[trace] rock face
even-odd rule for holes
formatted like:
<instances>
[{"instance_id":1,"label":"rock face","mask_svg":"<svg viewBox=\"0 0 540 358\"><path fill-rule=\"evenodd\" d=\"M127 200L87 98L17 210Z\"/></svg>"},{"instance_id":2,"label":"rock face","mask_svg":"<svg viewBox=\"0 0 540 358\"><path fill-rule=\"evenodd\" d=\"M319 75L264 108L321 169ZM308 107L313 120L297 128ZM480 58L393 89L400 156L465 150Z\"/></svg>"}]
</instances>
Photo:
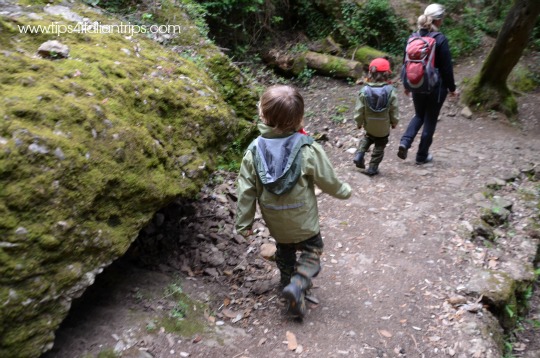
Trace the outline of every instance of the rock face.
<instances>
[{"instance_id":1,"label":"rock face","mask_svg":"<svg viewBox=\"0 0 540 358\"><path fill-rule=\"evenodd\" d=\"M5 11L0 11L0 57L2 64L0 82L0 357L36 357L53 346L54 332L66 315L73 299L81 295L102 269L124 253L156 211L179 196L190 197L196 193L215 166L216 161L247 125L237 116L238 108L226 102L218 85L219 76L142 35L111 33L63 33L58 40L69 48L69 57L44 58L36 55L41 44L57 36L42 28L34 33L21 27L56 24L74 24L72 20L34 8L26 14L15 4L2 3ZM242 95L235 92L233 70L227 67L227 95L248 104L257 102L253 94ZM107 23L111 20L81 5L76 5L77 19ZM218 62L223 69L228 66L216 51L209 56L209 66Z\"/></svg>"}]
</instances>

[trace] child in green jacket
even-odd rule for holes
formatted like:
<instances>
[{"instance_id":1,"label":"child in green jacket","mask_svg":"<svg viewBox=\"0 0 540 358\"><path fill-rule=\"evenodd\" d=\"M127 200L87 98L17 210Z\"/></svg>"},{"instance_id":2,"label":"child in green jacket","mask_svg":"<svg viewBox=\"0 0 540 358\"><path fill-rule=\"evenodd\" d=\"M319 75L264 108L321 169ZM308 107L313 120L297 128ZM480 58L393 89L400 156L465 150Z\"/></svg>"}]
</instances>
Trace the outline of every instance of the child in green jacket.
<instances>
[{"instance_id":1,"label":"child in green jacket","mask_svg":"<svg viewBox=\"0 0 540 358\"><path fill-rule=\"evenodd\" d=\"M370 146L374 143L374 148L370 160L369 167L364 173L370 176L378 174L378 167L384 156L384 151L387 144L390 131L390 127L395 128L399 121L398 100L394 86L388 83L391 73L389 61L383 58L376 58L369 64L368 82L361 90L355 106L354 118L359 129L364 128L366 132L360 143L353 161L358 168L365 168L364 157Z\"/></svg>"},{"instance_id":2,"label":"child in green jacket","mask_svg":"<svg viewBox=\"0 0 540 358\"><path fill-rule=\"evenodd\" d=\"M242 160L237 183L238 202L237 207L236 230L245 236L250 233L258 203L263 218L271 234L277 242L276 263L281 275L281 283L284 287L283 294L289 304L289 312L295 316L303 317L306 311L304 298L306 290L312 286L311 280L320 270L320 258L323 248L323 242L320 233L317 200L315 193L315 185L319 187L322 191L340 199L348 199L351 195L351 187L337 178L332 165L322 147L310 137L301 133L304 111L304 101L300 93L293 87L280 85L271 87L261 96L259 104L259 115L262 122L257 126L262 134L251 143ZM301 253L298 261L296 257L297 250Z\"/></svg>"}]
</instances>

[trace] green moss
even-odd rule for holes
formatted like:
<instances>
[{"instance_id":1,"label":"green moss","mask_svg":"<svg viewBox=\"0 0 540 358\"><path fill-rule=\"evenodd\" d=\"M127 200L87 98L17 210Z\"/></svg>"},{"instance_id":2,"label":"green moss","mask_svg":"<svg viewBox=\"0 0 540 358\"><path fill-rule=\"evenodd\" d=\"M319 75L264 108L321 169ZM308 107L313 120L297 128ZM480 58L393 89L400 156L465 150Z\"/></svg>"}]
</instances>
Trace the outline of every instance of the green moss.
<instances>
[{"instance_id":1,"label":"green moss","mask_svg":"<svg viewBox=\"0 0 540 358\"><path fill-rule=\"evenodd\" d=\"M335 58L327 63L326 68L330 73L338 74L345 74L349 73L348 68L345 64L341 59Z\"/></svg>"},{"instance_id":2,"label":"green moss","mask_svg":"<svg viewBox=\"0 0 540 358\"><path fill-rule=\"evenodd\" d=\"M463 102L468 105L473 109L480 110L493 110L501 112L505 114L510 118L513 118L517 112L517 102L514 96L506 86L502 88L496 88L492 86L480 84L480 79L478 75L469 80L462 93Z\"/></svg>"},{"instance_id":3,"label":"green moss","mask_svg":"<svg viewBox=\"0 0 540 358\"><path fill-rule=\"evenodd\" d=\"M179 284L170 284L166 293L167 298L174 300L175 304L173 309L170 311L168 316L163 318L159 323L160 326L164 327L167 332L173 332L185 337L190 337L199 333L203 333L206 329L206 320L203 313L209 308L200 302L192 300L187 294L183 292Z\"/></svg>"},{"instance_id":4,"label":"green moss","mask_svg":"<svg viewBox=\"0 0 540 358\"><path fill-rule=\"evenodd\" d=\"M116 353L115 353L114 349L110 348L108 348L103 350L98 353L97 358L116 358L120 356Z\"/></svg>"},{"instance_id":5,"label":"green moss","mask_svg":"<svg viewBox=\"0 0 540 358\"><path fill-rule=\"evenodd\" d=\"M232 65L228 59L221 54L215 54L208 59L207 63L212 76L216 82L221 84L218 88L225 99L233 108L238 116L244 120L251 121L257 114L256 106L260 93L256 88L250 85L250 81L241 73L238 67Z\"/></svg>"},{"instance_id":6,"label":"green moss","mask_svg":"<svg viewBox=\"0 0 540 358\"><path fill-rule=\"evenodd\" d=\"M140 230L157 210L179 196L193 197L216 166L217 158L238 133L248 127L248 121L238 121L238 113L251 119L254 114L257 95L246 83L238 70L228 72L234 67L224 57L214 56L211 72L141 35L129 37L116 34L65 34L59 37L42 33L24 34L19 32L17 25L48 25L53 22L66 23L62 18L42 13L40 20L23 17L0 17L0 50L2 95L0 103L0 230L5 246L0 248L0 328L10 325L9 336L0 345L0 356L12 356L24 346L26 356L36 356L52 338L51 334L65 315L66 308L56 301L82 279L84 274L113 260L125 252ZM70 58L52 61L36 56L37 47L49 39L59 40L70 48ZM105 24L112 21L77 4L74 9L80 15ZM218 52L209 46L200 52L205 60ZM224 85L218 91L215 84L222 81Z\"/></svg>"},{"instance_id":7,"label":"green moss","mask_svg":"<svg viewBox=\"0 0 540 358\"><path fill-rule=\"evenodd\" d=\"M389 56L386 53L368 46L362 46L354 51L351 55L354 60L360 62L364 64L368 64L374 59L380 57Z\"/></svg>"},{"instance_id":8,"label":"green moss","mask_svg":"<svg viewBox=\"0 0 540 358\"><path fill-rule=\"evenodd\" d=\"M538 74L535 74L524 67L518 64L512 71L510 75L508 80L509 86L518 91L523 92L530 92L534 90L538 87L540 83Z\"/></svg>"}]
</instances>

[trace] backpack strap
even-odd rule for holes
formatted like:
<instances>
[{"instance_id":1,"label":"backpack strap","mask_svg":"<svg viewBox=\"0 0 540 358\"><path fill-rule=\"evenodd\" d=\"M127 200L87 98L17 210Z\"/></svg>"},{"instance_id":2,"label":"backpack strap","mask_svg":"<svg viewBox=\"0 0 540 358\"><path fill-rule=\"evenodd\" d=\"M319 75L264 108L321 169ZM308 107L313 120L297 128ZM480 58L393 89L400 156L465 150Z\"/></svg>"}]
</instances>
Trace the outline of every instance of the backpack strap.
<instances>
[{"instance_id":1,"label":"backpack strap","mask_svg":"<svg viewBox=\"0 0 540 358\"><path fill-rule=\"evenodd\" d=\"M413 32L409 38L410 40L413 37L430 37L435 38L439 35L441 35L441 32L433 31L435 32L429 32L425 35L423 36L418 32Z\"/></svg>"}]
</instances>

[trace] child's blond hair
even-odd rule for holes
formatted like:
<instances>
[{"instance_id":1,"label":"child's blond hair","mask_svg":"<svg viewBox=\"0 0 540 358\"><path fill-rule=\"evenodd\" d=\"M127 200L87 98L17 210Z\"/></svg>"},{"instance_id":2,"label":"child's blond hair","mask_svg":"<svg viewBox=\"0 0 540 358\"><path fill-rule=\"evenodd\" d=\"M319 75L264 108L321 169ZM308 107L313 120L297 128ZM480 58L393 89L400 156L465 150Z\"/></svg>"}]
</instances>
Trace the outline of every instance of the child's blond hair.
<instances>
[{"instance_id":1,"label":"child's blond hair","mask_svg":"<svg viewBox=\"0 0 540 358\"><path fill-rule=\"evenodd\" d=\"M377 69L370 68L367 78L368 82L388 82L390 79L391 73L387 72L379 72L375 70Z\"/></svg>"},{"instance_id":2,"label":"child's blond hair","mask_svg":"<svg viewBox=\"0 0 540 358\"><path fill-rule=\"evenodd\" d=\"M263 94L260 99L259 106L259 114L263 123L274 128L279 132L284 133L293 132L299 130L302 124L304 113L304 101L302 96L296 88L286 85L277 85L268 88Z\"/></svg>"}]
</instances>

